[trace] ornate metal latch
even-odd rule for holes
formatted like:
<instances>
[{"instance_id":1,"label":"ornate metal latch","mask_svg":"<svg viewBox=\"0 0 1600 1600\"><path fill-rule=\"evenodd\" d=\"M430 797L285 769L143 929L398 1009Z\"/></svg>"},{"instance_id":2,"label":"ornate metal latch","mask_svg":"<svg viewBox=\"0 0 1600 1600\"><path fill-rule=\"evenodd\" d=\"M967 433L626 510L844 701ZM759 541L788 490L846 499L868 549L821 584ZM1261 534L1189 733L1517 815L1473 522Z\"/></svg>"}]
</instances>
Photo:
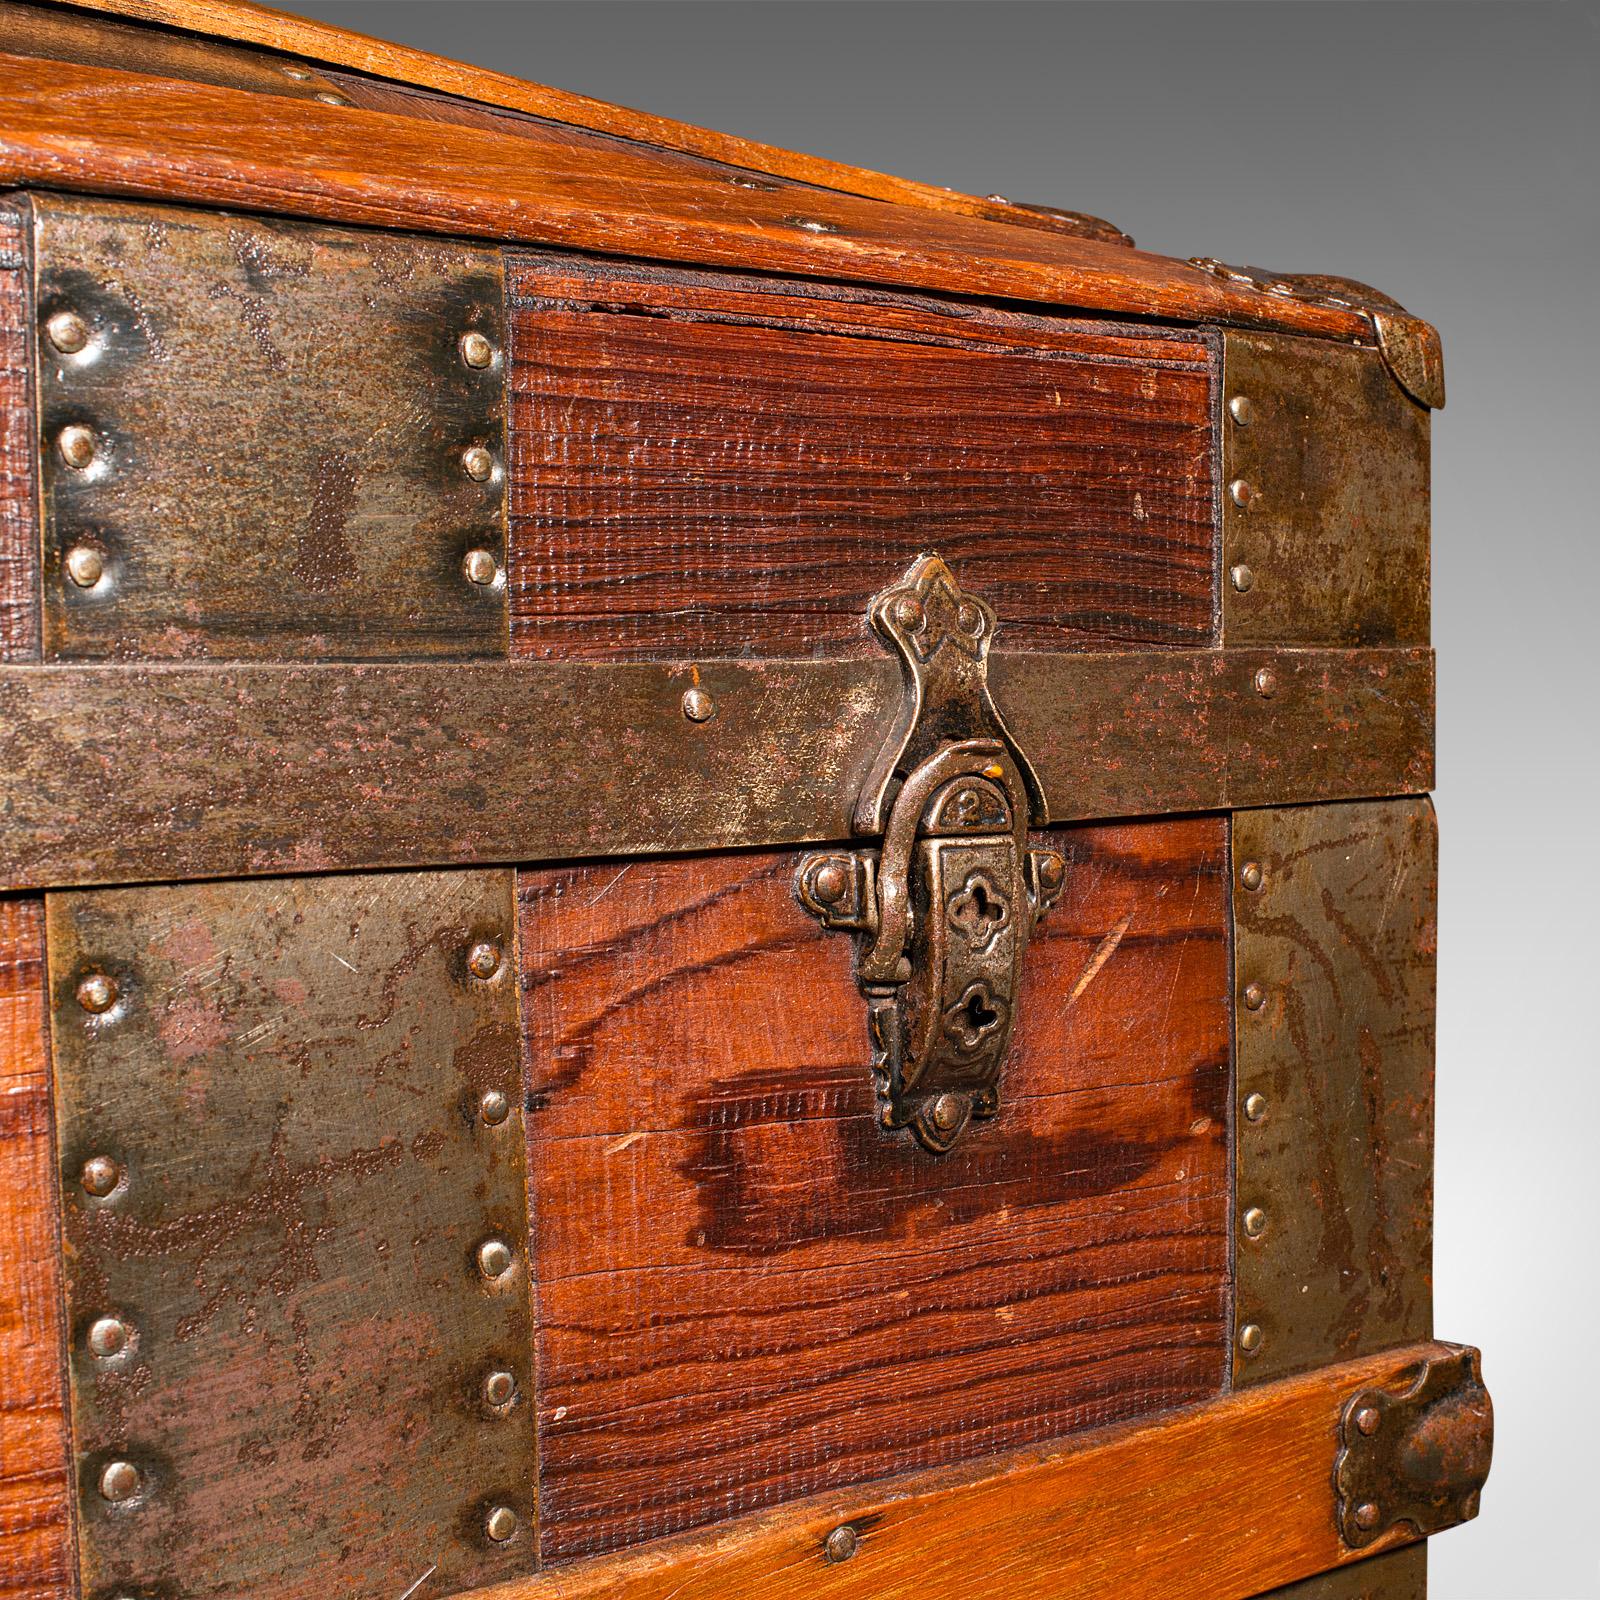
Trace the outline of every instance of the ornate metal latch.
<instances>
[{"instance_id":1,"label":"ornate metal latch","mask_svg":"<svg viewBox=\"0 0 1600 1600\"><path fill-rule=\"evenodd\" d=\"M998 1080L1013 1028L1022 957L1033 927L1061 891L1065 868L1060 852L1027 846L1027 828L1048 821L1043 788L992 702L986 664L997 621L991 606L963 590L937 555L924 555L868 608L871 626L901 657L904 673L903 703L856 803L855 832L879 840L878 846L808 854L797 869L798 899L828 927L858 934L857 982L866 1000L882 1123L888 1129L909 1126L930 1151L948 1150L972 1118L990 1117L998 1110Z\"/></svg>"}]
</instances>

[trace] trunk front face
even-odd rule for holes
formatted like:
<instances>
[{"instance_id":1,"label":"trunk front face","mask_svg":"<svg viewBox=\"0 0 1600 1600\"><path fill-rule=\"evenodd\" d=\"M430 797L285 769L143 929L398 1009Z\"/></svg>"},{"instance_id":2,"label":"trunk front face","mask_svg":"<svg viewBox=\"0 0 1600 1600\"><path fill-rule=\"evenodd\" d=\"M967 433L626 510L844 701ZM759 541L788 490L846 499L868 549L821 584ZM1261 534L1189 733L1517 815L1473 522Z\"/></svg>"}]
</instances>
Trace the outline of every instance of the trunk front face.
<instances>
[{"instance_id":1,"label":"trunk front face","mask_svg":"<svg viewBox=\"0 0 1600 1600\"><path fill-rule=\"evenodd\" d=\"M1388 1549L1476 1512L1489 1417L1471 1356L1430 1343L1434 838L1426 507L1428 418L1375 347L1191 323L1077 318L803 278L715 273L156 204L29 193L0 208L0 743L8 779L0 928L2 1168L0 1364L33 1425L4 1470L30 1497L26 1546L0 1530L0 1595L320 1597L827 1594L1081 1593L1420 1597L1423 1552ZM1248 1561L1192 1527L1233 1495L1253 1452L1280 1463ZM98 63L80 23L29 11L29 50ZM1406 1439L1428 1439L1451 1466L1402 1484ZM963 1560L954 1531L982 1527L990 1560ZM244 50L201 83L263 70Z\"/></svg>"}]
</instances>

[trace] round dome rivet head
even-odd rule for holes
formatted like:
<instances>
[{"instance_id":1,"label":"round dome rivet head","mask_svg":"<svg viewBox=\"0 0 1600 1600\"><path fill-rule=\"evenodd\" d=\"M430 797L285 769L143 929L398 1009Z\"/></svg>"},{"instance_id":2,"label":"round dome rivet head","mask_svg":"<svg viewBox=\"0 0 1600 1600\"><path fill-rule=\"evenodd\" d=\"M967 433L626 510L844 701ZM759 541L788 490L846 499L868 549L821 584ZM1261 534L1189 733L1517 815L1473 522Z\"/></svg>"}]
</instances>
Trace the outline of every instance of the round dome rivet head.
<instances>
[{"instance_id":1,"label":"round dome rivet head","mask_svg":"<svg viewBox=\"0 0 1600 1600\"><path fill-rule=\"evenodd\" d=\"M352 103L348 97L333 91L319 91L314 98L319 102L330 105L343 107L348 106Z\"/></svg>"},{"instance_id":2,"label":"round dome rivet head","mask_svg":"<svg viewBox=\"0 0 1600 1600\"><path fill-rule=\"evenodd\" d=\"M1373 1407L1365 1406L1357 1410L1354 1417L1355 1426L1362 1435L1369 1437L1377 1433L1381 1420L1379 1412Z\"/></svg>"},{"instance_id":3,"label":"round dome rivet head","mask_svg":"<svg viewBox=\"0 0 1600 1600\"><path fill-rule=\"evenodd\" d=\"M1246 1236L1252 1239L1260 1238L1267 1229L1267 1215L1261 1207L1250 1207L1243 1213L1242 1224Z\"/></svg>"},{"instance_id":4,"label":"round dome rivet head","mask_svg":"<svg viewBox=\"0 0 1600 1600\"><path fill-rule=\"evenodd\" d=\"M513 1374L505 1370L496 1370L489 1373L484 1380L482 1388L483 1399L488 1406L499 1408L509 1404L514 1397L516 1385Z\"/></svg>"},{"instance_id":5,"label":"round dome rivet head","mask_svg":"<svg viewBox=\"0 0 1600 1600\"><path fill-rule=\"evenodd\" d=\"M57 438L57 449L61 458L68 466L77 470L84 470L93 463L96 453L96 442L94 432L86 425L75 423L62 428Z\"/></svg>"},{"instance_id":6,"label":"round dome rivet head","mask_svg":"<svg viewBox=\"0 0 1600 1600\"><path fill-rule=\"evenodd\" d=\"M835 905L843 898L850 886L849 876L843 864L836 860L828 860L816 871L811 886L811 893L817 901L825 905Z\"/></svg>"},{"instance_id":7,"label":"round dome rivet head","mask_svg":"<svg viewBox=\"0 0 1600 1600\"><path fill-rule=\"evenodd\" d=\"M1246 395L1235 395L1228 401L1228 411L1235 423L1241 426L1248 426L1254 419L1253 404Z\"/></svg>"},{"instance_id":8,"label":"round dome rivet head","mask_svg":"<svg viewBox=\"0 0 1600 1600\"><path fill-rule=\"evenodd\" d=\"M284 76L299 81L309 81L312 77L312 72L302 67L285 63L280 69Z\"/></svg>"},{"instance_id":9,"label":"round dome rivet head","mask_svg":"<svg viewBox=\"0 0 1600 1600\"><path fill-rule=\"evenodd\" d=\"M491 1541L502 1544L512 1539L518 1529L518 1520L513 1510L505 1506L497 1506L490 1511L485 1520L485 1532Z\"/></svg>"},{"instance_id":10,"label":"round dome rivet head","mask_svg":"<svg viewBox=\"0 0 1600 1600\"><path fill-rule=\"evenodd\" d=\"M467 966L473 977L484 980L494 977L500 969L502 962L502 951L500 945L492 940L480 940L472 945L467 955Z\"/></svg>"},{"instance_id":11,"label":"round dome rivet head","mask_svg":"<svg viewBox=\"0 0 1600 1600\"><path fill-rule=\"evenodd\" d=\"M80 1183L85 1192L97 1198L105 1198L115 1190L120 1180L120 1172L116 1162L107 1156L99 1155L89 1158L80 1170Z\"/></svg>"},{"instance_id":12,"label":"round dome rivet head","mask_svg":"<svg viewBox=\"0 0 1600 1600\"><path fill-rule=\"evenodd\" d=\"M495 347L485 335L473 329L463 334L459 341L459 349L462 360L468 367L479 370L488 368L493 362L495 355Z\"/></svg>"},{"instance_id":13,"label":"round dome rivet head","mask_svg":"<svg viewBox=\"0 0 1600 1600\"><path fill-rule=\"evenodd\" d=\"M1260 890L1264 881L1264 874L1260 863L1255 861L1246 861L1240 869L1239 877L1242 885L1247 891L1255 892Z\"/></svg>"},{"instance_id":14,"label":"round dome rivet head","mask_svg":"<svg viewBox=\"0 0 1600 1600\"><path fill-rule=\"evenodd\" d=\"M1276 693L1278 686L1278 680L1275 672L1272 668L1264 666L1257 670L1254 676L1254 685L1258 693L1264 697L1271 697Z\"/></svg>"},{"instance_id":15,"label":"round dome rivet head","mask_svg":"<svg viewBox=\"0 0 1600 1600\"><path fill-rule=\"evenodd\" d=\"M1255 575L1253 570L1248 564L1240 562L1231 568L1230 577L1234 590L1239 593L1245 593L1251 590L1255 582Z\"/></svg>"},{"instance_id":16,"label":"round dome rivet head","mask_svg":"<svg viewBox=\"0 0 1600 1600\"><path fill-rule=\"evenodd\" d=\"M495 464L492 452L486 447L475 445L467 448L462 452L461 462L463 470L470 479L477 482L485 482L492 476Z\"/></svg>"},{"instance_id":17,"label":"round dome rivet head","mask_svg":"<svg viewBox=\"0 0 1600 1600\"><path fill-rule=\"evenodd\" d=\"M829 1562L837 1564L851 1559L859 1550L859 1537L854 1527L848 1524L843 1524L831 1531L824 1542L824 1555Z\"/></svg>"},{"instance_id":18,"label":"round dome rivet head","mask_svg":"<svg viewBox=\"0 0 1600 1600\"><path fill-rule=\"evenodd\" d=\"M715 703L709 693L699 686L694 686L687 690L682 697L682 710L686 718L697 723L710 720L715 714Z\"/></svg>"},{"instance_id":19,"label":"round dome rivet head","mask_svg":"<svg viewBox=\"0 0 1600 1600\"><path fill-rule=\"evenodd\" d=\"M53 347L62 354L77 354L84 350L90 342L91 332L89 325L82 316L72 310L61 310L49 317L46 323L46 335Z\"/></svg>"},{"instance_id":20,"label":"round dome rivet head","mask_svg":"<svg viewBox=\"0 0 1600 1600\"><path fill-rule=\"evenodd\" d=\"M118 986L109 975L94 971L84 976L77 985L76 998L82 1009L94 1015L104 1014L114 1006L119 996Z\"/></svg>"},{"instance_id":21,"label":"round dome rivet head","mask_svg":"<svg viewBox=\"0 0 1600 1600\"><path fill-rule=\"evenodd\" d=\"M492 1238L480 1244L477 1253L477 1262L480 1271L485 1278L492 1281L500 1279L510 1272L513 1262L513 1255L509 1246L502 1239Z\"/></svg>"},{"instance_id":22,"label":"round dome rivet head","mask_svg":"<svg viewBox=\"0 0 1600 1600\"><path fill-rule=\"evenodd\" d=\"M105 564L102 552L90 545L75 545L66 552L63 561L65 571L70 581L78 588L93 588L104 576Z\"/></svg>"},{"instance_id":23,"label":"round dome rivet head","mask_svg":"<svg viewBox=\"0 0 1600 1600\"><path fill-rule=\"evenodd\" d=\"M479 1101L479 1113L483 1122L491 1126L497 1126L505 1122L510 1112L510 1099L504 1092L498 1089L491 1089L484 1092Z\"/></svg>"},{"instance_id":24,"label":"round dome rivet head","mask_svg":"<svg viewBox=\"0 0 1600 1600\"><path fill-rule=\"evenodd\" d=\"M924 605L915 596L907 595L896 601L894 608L894 619L901 629L907 632L914 632L921 628L925 619Z\"/></svg>"},{"instance_id":25,"label":"round dome rivet head","mask_svg":"<svg viewBox=\"0 0 1600 1600\"><path fill-rule=\"evenodd\" d=\"M1243 1109L1246 1119L1253 1123L1259 1123L1266 1117L1268 1106L1266 1098L1259 1093L1252 1093L1245 1098Z\"/></svg>"},{"instance_id":26,"label":"round dome rivet head","mask_svg":"<svg viewBox=\"0 0 1600 1600\"><path fill-rule=\"evenodd\" d=\"M1243 994L1244 1003L1247 1009L1254 1011L1261 1009L1265 1002L1265 993L1260 985L1252 982L1246 985Z\"/></svg>"},{"instance_id":27,"label":"round dome rivet head","mask_svg":"<svg viewBox=\"0 0 1600 1600\"><path fill-rule=\"evenodd\" d=\"M101 1472L98 1487L102 1498L111 1503L125 1502L138 1493L142 1483L141 1474L131 1462L119 1459L109 1462Z\"/></svg>"},{"instance_id":28,"label":"round dome rivet head","mask_svg":"<svg viewBox=\"0 0 1600 1600\"><path fill-rule=\"evenodd\" d=\"M482 587L492 585L499 576L499 565L495 558L489 551L482 549L473 549L467 553L463 561L463 571L468 580L475 585Z\"/></svg>"},{"instance_id":29,"label":"round dome rivet head","mask_svg":"<svg viewBox=\"0 0 1600 1600\"><path fill-rule=\"evenodd\" d=\"M1380 1507L1374 1502L1364 1502L1356 1507L1352 1517L1356 1526L1364 1531L1370 1531L1378 1526L1381 1516Z\"/></svg>"},{"instance_id":30,"label":"round dome rivet head","mask_svg":"<svg viewBox=\"0 0 1600 1600\"><path fill-rule=\"evenodd\" d=\"M1256 492L1252 485L1244 479L1234 479L1229 486L1229 495L1235 505L1241 508L1247 507L1255 498Z\"/></svg>"},{"instance_id":31,"label":"round dome rivet head","mask_svg":"<svg viewBox=\"0 0 1600 1600\"><path fill-rule=\"evenodd\" d=\"M1239 1329L1238 1340L1240 1348L1248 1354L1253 1354L1261 1348L1264 1337L1262 1328L1256 1323L1246 1323Z\"/></svg>"},{"instance_id":32,"label":"round dome rivet head","mask_svg":"<svg viewBox=\"0 0 1600 1600\"><path fill-rule=\"evenodd\" d=\"M103 1359L114 1357L126 1349L129 1339L129 1329L119 1318L108 1316L97 1319L90 1327L87 1336L87 1345L92 1354Z\"/></svg>"},{"instance_id":33,"label":"round dome rivet head","mask_svg":"<svg viewBox=\"0 0 1600 1600\"><path fill-rule=\"evenodd\" d=\"M954 1093L946 1092L939 1095L932 1104L930 1115L935 1127L946 1132L955 1127L960 1122L963 1109L960 1097Z\"/></svg>"}]
</instances>

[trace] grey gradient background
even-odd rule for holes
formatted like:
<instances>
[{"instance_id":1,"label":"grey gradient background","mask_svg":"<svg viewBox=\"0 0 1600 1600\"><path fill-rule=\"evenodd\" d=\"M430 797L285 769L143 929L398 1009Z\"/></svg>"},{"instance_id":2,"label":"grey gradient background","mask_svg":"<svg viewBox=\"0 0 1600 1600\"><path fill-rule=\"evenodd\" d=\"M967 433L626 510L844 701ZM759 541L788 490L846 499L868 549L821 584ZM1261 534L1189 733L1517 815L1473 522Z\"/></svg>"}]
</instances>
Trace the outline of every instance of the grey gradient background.
<instances>
[{"instance_id":1,"label":"grey gradient background","mask_svg":"<svg viewBox=\"0 0 1600 1600\"><path fill-rule=\"evenodd\" d=\"M1600 1595L1600 1377L1595 1366L1600 1050L1596 1043L1596 664L1600 565L1592 480L1600 447L1592 388L1599 370L1600 7L1575 3L1051 3L806 0L276 0L283 8L644 110L926 181L1102 213L1157 251L1351 276L1378 286L1442 328L1450 401L1434 428L1434 630L1440 658L1438 809L1442 832L1436 1282L1440 1336L1480 1343L1497 1411L1496 1462L1479 1521L1433 1542L1434 1600L1569 1600Z\"/></svg>"}]
</instances>

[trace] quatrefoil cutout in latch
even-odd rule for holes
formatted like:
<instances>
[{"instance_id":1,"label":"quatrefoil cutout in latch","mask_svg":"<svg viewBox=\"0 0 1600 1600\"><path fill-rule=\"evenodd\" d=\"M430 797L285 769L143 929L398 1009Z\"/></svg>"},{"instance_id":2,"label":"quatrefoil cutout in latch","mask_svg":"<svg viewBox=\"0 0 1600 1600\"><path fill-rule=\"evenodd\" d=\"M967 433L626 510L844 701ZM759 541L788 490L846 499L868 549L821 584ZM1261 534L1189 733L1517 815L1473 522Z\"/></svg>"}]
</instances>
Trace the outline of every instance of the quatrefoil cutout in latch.
<instances>
[{"instance_id":1,"label":"quatrefoil cutout in latch","mask_svg":"<svg viewBox=\"0 0 1600 1600\"><path fill-rule=\"evenodd\" d=\"M871 603L869 618L877 634L900 655L903 671L902 705L856 803L855 830L876 844L806 855L795 882L799 900L828 927L857 935L856 981L866 1002L881 1120L889 1128L909 1127L930 1151L947 1151L973 1118L989 1118L998 1111L1000 1075L1014 1028L1022 958L1034 926L1062 889L1066 867L1059 851L1028 846L1027 831L1048 821L1043 790L991 699L986 668L997 619L986 602L961 590L949 568L936 555L925 555Z\"/></svg>"}]
</instances>

